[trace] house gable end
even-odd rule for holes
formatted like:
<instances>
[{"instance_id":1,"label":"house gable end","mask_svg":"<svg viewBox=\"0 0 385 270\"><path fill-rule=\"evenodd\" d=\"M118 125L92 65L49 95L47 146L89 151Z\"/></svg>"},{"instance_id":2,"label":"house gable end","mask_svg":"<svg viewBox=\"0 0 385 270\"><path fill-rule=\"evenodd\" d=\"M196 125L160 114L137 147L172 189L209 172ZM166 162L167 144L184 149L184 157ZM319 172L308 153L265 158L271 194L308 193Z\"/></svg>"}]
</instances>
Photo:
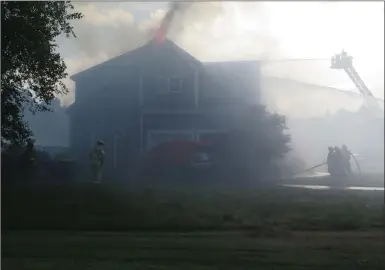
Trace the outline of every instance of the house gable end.
<instances>
[{"instance_id":1,"label":"house gable end","mask_svg":"<svg viewBox=\"0 0 385 270\"><path fill-rule=\"evenodd\" d=\"M131 65L129 64L138 65L143 65L139 63L145 58L155 52L155 53L159 52L163 49L167 49L178 56L182 60L186 62L189 66L195 69L200 69L202 66L201 62L196 59L188 53L171 41L167 39L161 44L154 44L154 42L150 42L143 46L108 60L71 76L70 78L75 81L83 77L90 76L95 72L104 69L115 67L123 67Z\"/></svg>"}]
</instances>

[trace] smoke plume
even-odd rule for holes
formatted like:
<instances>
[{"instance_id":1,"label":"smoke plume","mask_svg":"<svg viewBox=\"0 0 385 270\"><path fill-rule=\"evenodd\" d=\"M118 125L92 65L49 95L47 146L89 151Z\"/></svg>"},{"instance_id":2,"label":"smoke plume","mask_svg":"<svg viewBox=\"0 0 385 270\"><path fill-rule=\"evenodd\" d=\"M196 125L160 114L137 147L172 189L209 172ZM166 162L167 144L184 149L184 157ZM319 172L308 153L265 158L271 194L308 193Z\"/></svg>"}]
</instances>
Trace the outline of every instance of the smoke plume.
<instances>
[{"instance_id":1,"label":"smoke plume","mask_svg":"<svg viewBox=\"0 0 385 270\"><path fill-rule=\"evenodd\" d=\"M331 56L344 49L354 57L354 65L361 76L377 97L383 98L384 50L384 22L383 3L300 2L195 2L172 8L165 3L146 3L158 6L129 12L137 3L76 3L76 9L85 15L84 19L74 24L78 39L61 39L61 45L69 73L73 74L143 45L156 37L160 31L182 48L201 61L262 60L262 71L265 78L262 82L264 99L269 103L270 109L283 113L290 118L301 117L312 117L345 108L356 110L360 104L359 96L353 99L347 95L329 88L316 87L320 85L333 87L357 92L353 84L343 71L329 69ZM319 142L312 158L320 158L326 146ZM297 143L303 142L304 129L292 126L293 131L299 139ZM73 100L73 91L62 100L69 105ZM278 80L266 80L270 77L284 78L292 81ZM306 151L311 151L311 145L318 143L313 141L306 146ZM299 61L274 61L285 59L303 59ZM316 130L316 125L312 133L325 133L325 130ZM69 79L65 82L73 90L73 83ZM293 81L305 82L313 86L297 84Z\"/></svg>"}]
</instances>

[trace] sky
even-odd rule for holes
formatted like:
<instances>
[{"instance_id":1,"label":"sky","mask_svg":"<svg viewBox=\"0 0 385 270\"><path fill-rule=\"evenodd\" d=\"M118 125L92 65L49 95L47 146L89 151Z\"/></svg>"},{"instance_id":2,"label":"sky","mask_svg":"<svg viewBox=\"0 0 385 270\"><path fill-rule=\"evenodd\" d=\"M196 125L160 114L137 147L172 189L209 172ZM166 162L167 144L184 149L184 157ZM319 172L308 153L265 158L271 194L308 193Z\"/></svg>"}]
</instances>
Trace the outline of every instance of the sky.
<instances>
[{"instance_id":1,"label":"sky","mask_svg":"<svg viewBox=\"0 0 385 270\"><path fill-rule=\"evenodd\" d=\"M345 72L329 69L331 56L339 52L343 49L354 57L354 66L375 96L384 99L384 2L365 2L196 2L177 15L168 36L178 45L200 60L205 61L248 60L263 60L263 74L294 79L305 82L334 87L349 91L357 91ZM77 38L58 37L59 51L63 57L67 66L67 72L71 75L142 45L152 37L157 26L167 10L169 4L165 2L74 2L75 9L83 13L85 18L73 23ZM65 81L71 92L61 100L67 106L73 102L74 83L68 77ZM275 59L319 59L319 61L274 62Z\"/></svg>"}]
</instances>

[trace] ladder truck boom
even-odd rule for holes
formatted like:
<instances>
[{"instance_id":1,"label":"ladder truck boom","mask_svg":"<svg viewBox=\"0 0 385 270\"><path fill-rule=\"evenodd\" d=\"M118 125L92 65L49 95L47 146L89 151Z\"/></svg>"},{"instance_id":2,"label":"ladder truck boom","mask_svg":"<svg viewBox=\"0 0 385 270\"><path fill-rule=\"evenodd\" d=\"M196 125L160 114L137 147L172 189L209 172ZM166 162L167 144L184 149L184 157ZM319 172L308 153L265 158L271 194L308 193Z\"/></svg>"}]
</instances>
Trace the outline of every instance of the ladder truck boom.
<instances>
[{"instance_id":1,"label":"ladder truck boom","mask_svg":"<svg viewBox=\"0 0 385 270\"><path fill-rule=\"evenodd\" d=\"M353 66L352 59L353 61L353 57L348 55L344 50L339 54L337 54L331 58L331 69L343 69L348 75L364 98L365 104L369 107L379 109L376 98L373 95L359 75Z\"/></svg>"}]
</instances>

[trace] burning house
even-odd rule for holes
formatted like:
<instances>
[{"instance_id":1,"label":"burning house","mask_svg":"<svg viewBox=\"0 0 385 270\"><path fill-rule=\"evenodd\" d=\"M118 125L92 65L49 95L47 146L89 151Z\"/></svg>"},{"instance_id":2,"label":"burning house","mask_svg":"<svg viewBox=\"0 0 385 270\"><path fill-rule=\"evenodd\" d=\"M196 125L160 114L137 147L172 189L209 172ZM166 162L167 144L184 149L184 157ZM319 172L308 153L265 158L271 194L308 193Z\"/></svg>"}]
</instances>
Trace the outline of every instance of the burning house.
<instances>
[{"instance_id":1,"label":"burning house","mask_svg":"<svg viewBox=\"0 0 385 270\"><path fill-rule=\"evenodd\" d=\"M239 62L202 63L168 40L158 44L151 43L72 76L76 84L75 101L68 109L71 121L70 140L74 154L80 160L86 159L92 145L99 139L106 141L106 150L107 170L125 176L137 165L141 156L161 142L173 140L211 140L230 129L233 122L249 106L260 103L259 66L258 61Z\"/></svg>"},{"instance_id":2,"label":"burning house","mask_svg":"<svg viewBox=\"0 0 385 270\"><path fill-rule=\"evenodd\" d=\"M306 92L317 91L321 93L333 92L338 93L335 89L272 77L261 77L259 61L223 62L205 63L199 61L167 39L162 42L157 38L155 43L151 43L74 75L70 78L76 82L75 101L68 109L70 120L70 143L74 154L78 160L86 160L91 147L99 139L106 141L106 169L124 177L137 166L141 156L160 143L175 140L207 141L217 139L228 131L242 112L253 104L267 103L263 93L273 93L284 101L285 97L302 96ZM326 107L319 102L320 94L314 104L307 104L313 108L315 104ZM303 109L303 104L298 104L298 110ZM344 97L350 94L340 92ZM281 101L276 99L276 104ZM294 134L294 139L299 136Z\"/></svg>"}]
</instances>

